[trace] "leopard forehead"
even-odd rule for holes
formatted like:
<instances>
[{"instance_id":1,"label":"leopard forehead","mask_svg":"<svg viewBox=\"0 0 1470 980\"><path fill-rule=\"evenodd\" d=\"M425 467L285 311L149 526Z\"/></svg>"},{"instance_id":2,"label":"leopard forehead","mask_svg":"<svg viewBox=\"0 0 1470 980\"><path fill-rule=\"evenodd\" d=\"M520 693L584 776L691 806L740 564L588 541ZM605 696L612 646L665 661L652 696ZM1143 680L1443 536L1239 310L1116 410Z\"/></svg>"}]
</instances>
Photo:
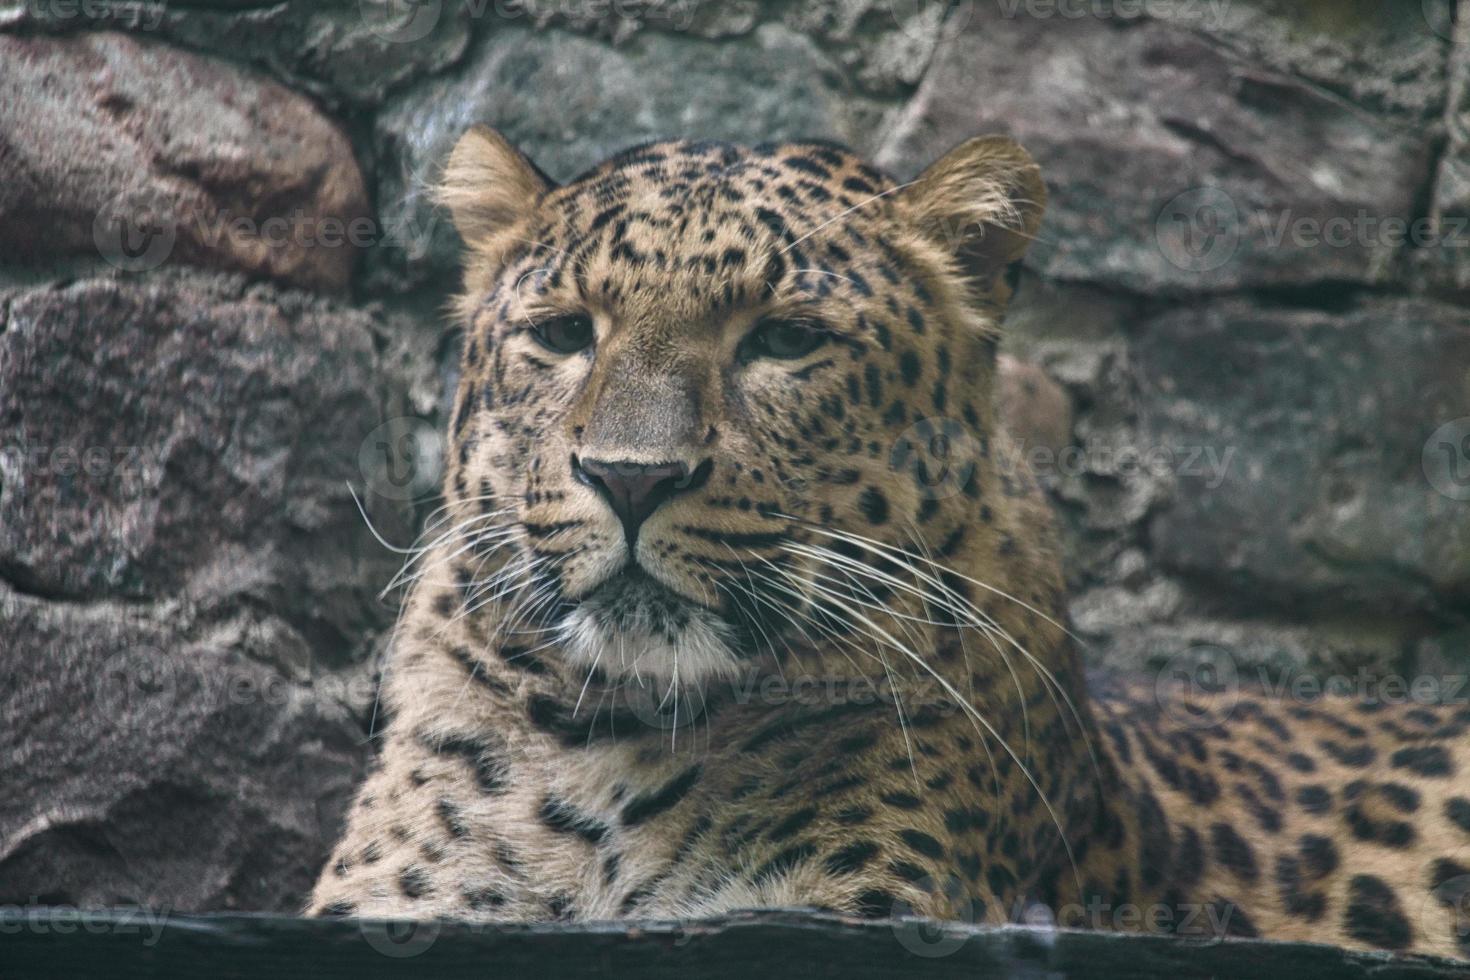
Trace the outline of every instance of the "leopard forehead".
<instances>
[{"instance_id":1,"label":"leopard forehead","mask_svg":"<svg viewBox=\"0 0 1470 980\"><path fill-rule=\"evenodd\" d=\"M891 198L904 187L842 147L819 142L771 143L747 147L718 141L649 143L623 152L546 194L534 216L509 242L470 252L468 378L472 384L484 350L556 313L587 313L599 319L599 356L584 387L623 386L647 397L650 389L677 387L683 397L635 404L596 402L599 411L628 410L658 454L672 420L654 418L656 411L685 416L690 405L708 408L737 336L766 314L812 321L841 343L834 350L847 372L830 372L825 416L840 426L855 415L886 414L889 419L963 413L971 428L983 425L975 405L948 398L958 387L949 376L956 362L964 368L960 381L981 381L994 355L996 314L1006 298L1006 284L995 280L978 289ZM485 362L495 385L546 367L547 357L498 357ZM827 452L843 450L844 440L799 422L786 450L801 442ZM940 377L932 406L915 393L932 359ZM556 396L549 385L531 383L524 391L526 401ZM826 358L791 375L804 383L833 362ZM890 400L885 378L909 389L899 401ZM775 405L762 401L753 410L774 413Z\"/></svg>"}]
</instances>

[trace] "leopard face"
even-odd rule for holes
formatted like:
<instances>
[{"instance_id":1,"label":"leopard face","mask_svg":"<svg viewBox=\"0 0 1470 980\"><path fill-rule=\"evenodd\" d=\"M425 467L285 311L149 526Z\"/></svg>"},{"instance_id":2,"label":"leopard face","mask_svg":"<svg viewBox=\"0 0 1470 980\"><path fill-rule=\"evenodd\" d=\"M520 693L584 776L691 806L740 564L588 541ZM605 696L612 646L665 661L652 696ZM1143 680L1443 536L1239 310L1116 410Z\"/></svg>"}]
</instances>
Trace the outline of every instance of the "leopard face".
<instances>
[{"instance_id":1,"label":"leopard face","mask_svg":"<svg viewBox=\"0 0 1470 980\"><path fill-rule=\"evenodd\" d=\"M851 628L855 613L878 630L917 608L918 600L892 588L889 549L912 551L919 536L941 545L974 519L979 481L939 471L931 444L959 433L988 432L997 321L1008 293L1002 273L1023 251L1039 219L1044 190L1030 157L1006 139L972 140L904 187L843 149L823 144L655 143L630 150L559 187L490 129L468 133L449 161L443 193L470 248L461 312L468 331L451 441L458 448L449 483L452 506L480 535L476 553L482 569L468 596L515 593L524 627L549 633L567 663L615 678L630 675L683 686L731 676L752 662Z\"/></svg>"}]
</instances>

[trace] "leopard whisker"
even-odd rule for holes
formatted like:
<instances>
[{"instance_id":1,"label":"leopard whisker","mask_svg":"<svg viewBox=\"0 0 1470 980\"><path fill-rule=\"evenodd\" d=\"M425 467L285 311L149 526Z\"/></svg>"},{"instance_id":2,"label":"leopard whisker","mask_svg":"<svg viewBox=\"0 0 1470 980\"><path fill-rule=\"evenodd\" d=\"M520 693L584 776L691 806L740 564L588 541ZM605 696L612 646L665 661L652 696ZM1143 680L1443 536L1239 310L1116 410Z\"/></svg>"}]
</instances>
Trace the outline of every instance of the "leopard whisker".
<instances>
[{"instance_id":1,"label":"leopard whisker","mask_svg":"<svg viewBox=\"0 0 1470 980\"><path fill-rule=\"evenodd\" d=\"M977 623L982 622L1021 654L1049 687L1054 704L1059 694L1082 735L1095 773L1101 778L1101 766L1091 736L1073 699L1051 670L982 610L964 597L959 595L937 578L914 569L915 574L951 598ZM865 537L831 529L792 515L776 515L804 525L816 531L888 557L924 559L905 550ZM1074 633L1040 611L1002 591L939 563L927 562L937 569L990 591L1017 604L1055 626L1067 636L1081 643Z\"/></svg>"},{"instance_id":2,"label":"leopard whisker","mask_svg":"<svg viewBox=\"0 0 1470 980\"><path fill-rule=\"evenodd\" d=\"M978 737L981 725L999 743L1037 794L1057 830L1061 842L1071 865L1078 890L1082 890L1080 874L1066 831L1049 798L1031 770L988 720L945 678L918 654L898 641L886 630L859 611L852 612L868 627L869 635L909 658L914 664L930 674L971 718ZM843 603L843 597L816 583L809 583L811 588L827 593L834 602Z\"/></svg>"}]
</instances>

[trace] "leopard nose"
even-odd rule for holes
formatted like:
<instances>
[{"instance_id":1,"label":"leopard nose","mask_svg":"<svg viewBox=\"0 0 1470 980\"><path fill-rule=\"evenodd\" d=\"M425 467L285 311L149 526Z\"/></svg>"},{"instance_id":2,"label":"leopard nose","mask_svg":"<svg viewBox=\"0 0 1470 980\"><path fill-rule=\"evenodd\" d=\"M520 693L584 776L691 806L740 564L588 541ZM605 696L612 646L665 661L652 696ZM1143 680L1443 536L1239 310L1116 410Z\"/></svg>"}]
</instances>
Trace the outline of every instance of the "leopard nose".
<instances>
[{"instance_id":1,"label":"leopard nose","mask_svg":"<svg viewBox=\"0 0 1470 980\"><path fill-rule=\"evenodd\" d=\"M713 463L708 459L693 468L682 462L649 464L626 461L612 461L589 458L580 459L574 455L571 462L574 476L580 481L594 488L609 504L622 523L630 550L636 540L639 528L660 505L678 495L696 489L707 481Z\"/></svg>"}]
</instances>

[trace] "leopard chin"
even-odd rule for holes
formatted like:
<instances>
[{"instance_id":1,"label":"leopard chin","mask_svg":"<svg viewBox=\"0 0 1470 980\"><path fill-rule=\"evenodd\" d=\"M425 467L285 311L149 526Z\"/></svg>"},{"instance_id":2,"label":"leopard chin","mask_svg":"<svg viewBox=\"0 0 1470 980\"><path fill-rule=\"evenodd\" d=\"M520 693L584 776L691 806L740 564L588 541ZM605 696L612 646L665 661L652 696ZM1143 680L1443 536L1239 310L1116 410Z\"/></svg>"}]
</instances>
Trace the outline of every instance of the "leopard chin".
<instances>
[{"instance_id":1,"label":"leopard chin","mask_svg":"<svg viewBox=\"0 0 1470 980\"><path fill-rule=\"evenodd\" d=\"M712 681L733 679L743 667L735 630L720 615L678 595L635 566L613 576L575 605L557 627L559 645L568 664L590 671L596 670L613 683L630 680L660 688L702 689Z\"/></svg>"}]
</instances>

